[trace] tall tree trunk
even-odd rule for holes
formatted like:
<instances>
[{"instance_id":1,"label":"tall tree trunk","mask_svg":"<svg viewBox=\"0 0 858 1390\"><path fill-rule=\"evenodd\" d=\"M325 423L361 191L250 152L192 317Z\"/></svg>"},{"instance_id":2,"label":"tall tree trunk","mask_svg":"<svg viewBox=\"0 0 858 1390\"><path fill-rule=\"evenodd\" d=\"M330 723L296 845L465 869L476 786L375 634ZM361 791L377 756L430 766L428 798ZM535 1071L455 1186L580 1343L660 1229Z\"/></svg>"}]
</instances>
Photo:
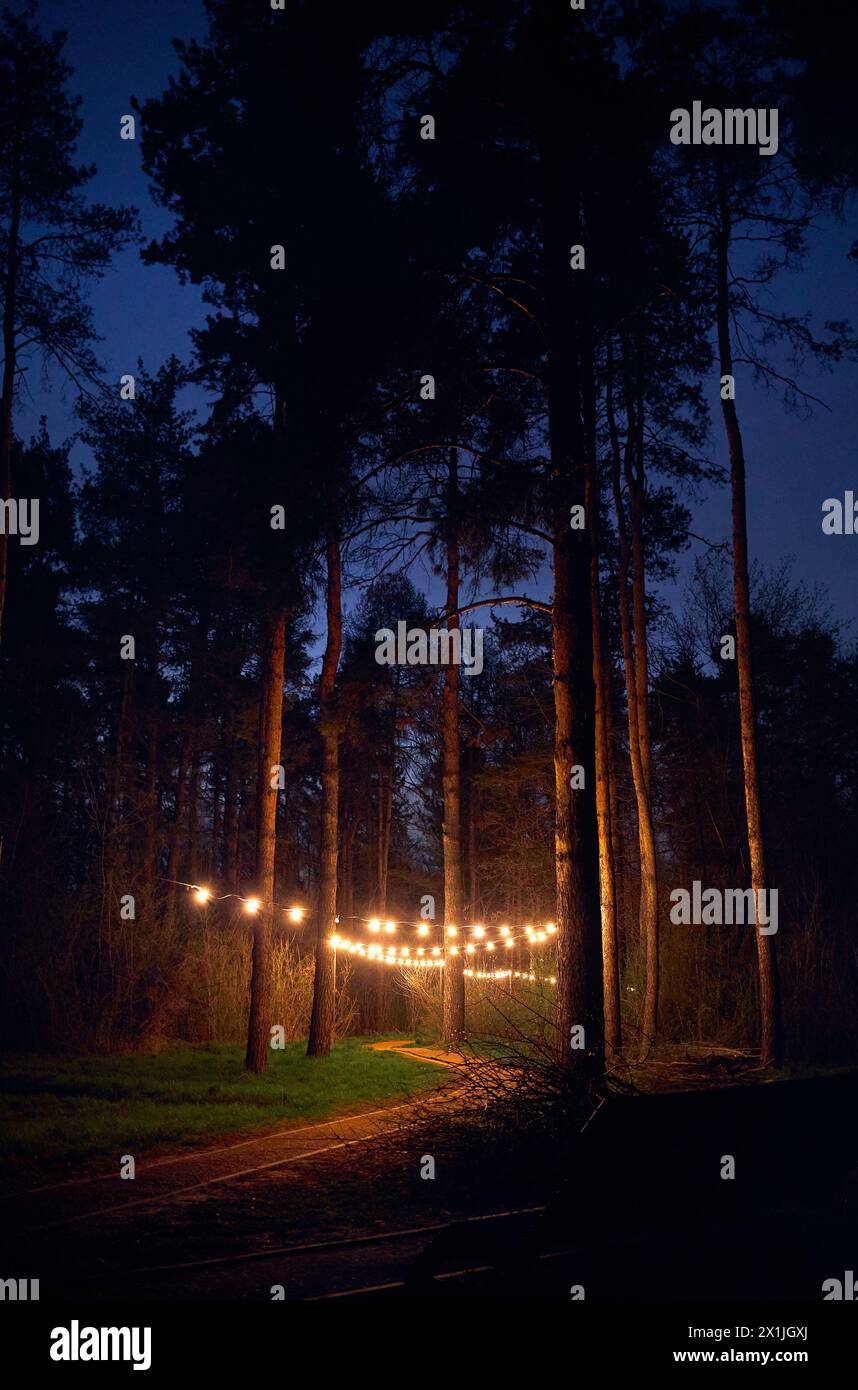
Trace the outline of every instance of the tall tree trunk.
<instances>
[{"instance_id":1,"label":"tall tree trunk","mask_svg":"<svg viewBox=\"0 0 858 1390\"><path fill-rule=\"evenodd\" d=\"M751 881L756 907L756 941L759 988L760 1031L760 1059L762 1067L780 1066L783 1048L780 997L774 937L760 933L759 924L763 913L768 882L760 788L752 656L746 496L746 472L742 437L734 399L721 400L731 468L733 584L735 614L741 738ZM716 308L718 345L721 376L733 376L729 294L729 252L731 225L725 198L721 197L719 234L716 241L717 299Z\"/></svg>"},{"instance_id":2,"label":"tall tree trunk","mask_svg":"<svg viewBox=\"0 0 858 1390\"><path fill-rule=\"evenodd\" d=\"M595 755L596 799L602 939L605 1042L609 1054L618 1054L621 1049L621 1021L615 878L612 840L607 708L609 698L601 614L599 561L600 549L600 504L596 452L595 389L592 360L588 355L585 370L584 392L587 457L587 512L591 543L590 566L590 594L593 649L593 675L595 690Z\"/></svg>"},{"instance_id":3,"label":"tall tree trunk","mask_svg":"<svg viewBox=\"0 0 858 1390\"><path fill-rule=\"evenodd\" d=\"M325 1056L331 1051L335 1019L336 957L329 938L335 933L337 909L339 784L339 730L335 701L336 677L342 645L341 562L339 535L332 531L327 538L327 589L326 593L327 635L320 682L320 719L323 750L321 854L314 989L307 1056Z\"/></svg>"},{"instance_id":4,"label":"tall tree trunk","mask_svg":"<svg viewBox=\"0 0 858 1390\"><path fill-rule=\"evenodd\" d=\"M578 240L581 224L575 165L581 156L569 134L566 108L569 78L567 63L568 23L561 6L544 5L536 13L546 75L546 103L539 136L543 189L543 324L547 351L546 376L551 483L553 496L553 566L552 647L555 724L554 758L556 797L555 829L557 956L556 1016L559 1060L582 1079L604 1070L604 1015L595 762L595 696L590 598L590 528L571 529L572 508L586 508L586 449L581 420L579 337L581 318L576 272L570 268L569 247ZM585 787L571 788L574 768L584 768ZM583 1027L583 1047L577 1046L582 1036L571 1029Z\"/></svg>"},{"instance_id":5,"label":"tall tree trunk","mask_svg":"<svg viewBox=\"0 0 858 1390\"><path fill-rule=\"evenodd\" d=\"M445 949L442 992L442 1036L448 1048L461 1040L465 1031L465 1000L463 938L449 938L447 929L454 926L461 930L463 902L461 848L461 787L459 713L459 666L451 661L445 668L442 702L443 767L442 771L443 805L442 843L443 848ZM452 631L460 626L459 616L458 461L457 449L450 449L445 526L447 588L446 593L447 627ZM450 948L458 944L458 952L454 955Z\"/></svg>"},{"instance_id":6,"label":"tall tree trunk","mask_svg":"<svg viewBox=\"0 0 858 1390\"><path fill-rule=\"evenodd\" d=\"M275 880L277 781L272 785L272 768L280 763L287 610L280 605L271 615L263 672L260 706L256 828L256 858L255 893L263 902L253 919L253 940L248 1031L245 1065L253 1073L262 1073L267 1067L271 1023L272 977L272 951Z\"/></svg>"},{"instance_id":7,"label":"tall tree trunk","mask_svg":"<svg viewBox=\"0 0 858 1390\"><path fill-rule=\"evenodd\" d=\"M658 897L655 840L650 799L644 770L639 722L639 708L631 611L629 601L630 555L627 525L621 487L621 452L613 404L612 362L609 353L606 407L612 455L612 487L617 520L618 544L618 595L627 695L630 758L637 810L641 881L640 904L641 943L646 957L646 988L641 1022L640 1057L645 1058L655 1038L658 1020L659 967L658 936ZM634 447L631 438L626 439L626 450ZM629 421L626 428L631 432L633 424Z\"/></svg>"}]
</instances>

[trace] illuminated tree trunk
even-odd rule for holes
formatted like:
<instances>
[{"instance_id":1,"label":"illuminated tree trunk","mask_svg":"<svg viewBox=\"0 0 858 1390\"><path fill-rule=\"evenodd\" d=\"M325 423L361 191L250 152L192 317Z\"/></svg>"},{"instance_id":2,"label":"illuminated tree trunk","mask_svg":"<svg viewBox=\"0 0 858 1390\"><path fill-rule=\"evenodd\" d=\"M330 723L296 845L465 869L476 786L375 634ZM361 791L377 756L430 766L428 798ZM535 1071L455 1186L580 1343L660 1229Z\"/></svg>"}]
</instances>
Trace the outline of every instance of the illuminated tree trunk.
<instances>
[{"instance_id":1,"label":"illuminated tree trunk","mask_svg":"<svg viewBox=\"0 0 858 1390\"><path fill-rule=\"evenodd\" d=\"M609 354L607 396L607 413L612 455L612 485L617 521L618 545L618 595L627 697L630 757L637 810L641 884L639 913L641 942L646 962L646 983L644 1005L641 1022L640 1056L645 1058L655 1038L657 1029L659 978L657 874L655 840L649 791L644 766L639 718L639 705L631 611L629 600L630 560L628 532L620 482L621 452L613 406L612 365ZM632 422L628 421L627 452L633 448Z\"/></svg>"},{"instance_id":2,"label":"illuminated tree trunk","mask_svg":"<svg viewBox=\"0 0 858 1390\"><path fill-rule=\"evenodd\" d=\"M322 741L322 811L320 879L313 1002L307 1051L308 1056L327 1056L332 1046L335 1016L336 956L329 939L336 933L339 823L339 725L334 705L336 680L342 644L341 567L339 536L332 532L327 539L327 589L326 593L327 635L320 682L320 721Z\"/></svg>"},{"instance_id":3,"label":"illuminated tree trunk","mask_svg":"<svg viewBox=\"0 0 858 1390\"><path fill-rule=\"evenodd\" d=\"M730 460L731 480L733 577L742 756L752 891L755 897L757 923L762 916L768 882L760 789L752 657L746 502L746 472L742 437L734 399L721 400ZM763 1067L778 1066L782 1059L782 1026L774 937L761 934L755 926L759 990L760 1032L760 1060ZM729 248L731 229L728 209L722 196L720 226L716 246L717 301L716 308L720 376L734 376L729 321Z\"/></svg>"},{"instance_id":4,"label":"illuminated tree trunk","mask_svg":"<svg viewBox=\"0 0 858 1390\"><path fill-rule=\"evenodd\" d=\"M593 648L593 675L595 690L595 767L603 969L603 984L606 1049L615 1054L621 1050L621 1021L615 878L612 840L608 724L609 693L605 663L600 597L599 554L599 500L596 464L595 413L595 389L592 373L592 362L588 357L585 383L587 462L587 507L591 544L590 567L590 593Z\"/></svg>"},{"instance_id":5,"label":"illuminated tree trunk","mask_svg":"<svg viewBox=\"0 0 858 1390\"><path fill-rule=\"evenodd\" d=\"M255 893L264 904L253 918L253 940L248 1031L245 1065L251 1072L262 1073L267 1067L271 1023L272 979L272 954L275 878L277 783L270 770L280 763L285 655L286 609L280 606L271 614L260 704L257 788Z\"/></svg>"},{"instance_id":6,"label":"illuminated tree trunk","mask_svg":"<svg viewBox=\"0 0 858 1390\"><path fill-rule=\"evenodd\" d=\"M461 840L461 787L459 713L459 666L452 662L445 667L442 701L443 774L443 818L442 835L444 870L444 928L454 925L461 929L463 901ZM465 1029L465 1003L463 941L459 939L459 951L454 956L449 949L457 941L445 936L445 965L443 971L443 999L442 1030L445 1043L450 1047L463 1037ZM452 631L460 626L459 615L458 470L457 450L450 450L447 498L446 534L447 608L447 628Z\"/></svg>"},{"instance_id":7,"label":"illuminated tree trunk","mask_svg":"<svg viewBox=\"0 0 858 1390\"><path fill-rule=\"evenodd\" d=\"M566 65L567 19L560 6L544 6L539 17L546 81L547 105L539 135L543 185L543 323L546 345L546 377L552 506L554 592L552 610L552 646L555 729L554 759L556 798L555 832L557 955L556 1025L558 1058L576 1075L586 1077L604 1070L604 1012L595 755L595 701L590 584L591 544L589 526L572 529L573 508L587 509L586 448L581 419L580 312L568 248L579 239L580 209L575 184L575 161L579 156L566 131L561 111L569 74ZM585 787L571 788L575 768L584 769Z\"/></svg>"}]
</instances>

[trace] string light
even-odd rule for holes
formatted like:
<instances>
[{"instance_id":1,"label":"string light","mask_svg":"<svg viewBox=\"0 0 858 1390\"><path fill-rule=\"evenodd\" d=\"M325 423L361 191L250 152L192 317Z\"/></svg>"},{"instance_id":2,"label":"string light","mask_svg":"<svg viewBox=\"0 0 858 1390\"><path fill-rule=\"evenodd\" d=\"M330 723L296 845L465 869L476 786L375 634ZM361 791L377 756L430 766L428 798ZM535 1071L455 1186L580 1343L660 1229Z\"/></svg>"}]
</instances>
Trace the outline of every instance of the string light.
<instances>
[{"instance_id":1,"label":"string light","mask_svg":"<svg viewBox=\"0 0 858 1390\"><path fill-rule=\"evenodd\" d=\"M382 946L376 943L367 944L344 937L338 932L328 937L328 943L332 949L356 955L370 962L404 970L443 969L446 963L438 946L429 948L432 955L427 958L425 948L419 946L414 954L411 947ZM494 969L488 970L466 967L462 973L469 978L493 981L506 981L519 980L531 983L556 985L556 976L540 976L533 972L508 969ZM466 953L474 953L479 949L470 942L465 948ZM459 953L459 946L451 946L447 952L451 955ZM512 941L506 941L507 946L513 945Z\"/></svg>"},{"instance_id":2,"label":"string light","mask_svg":"<svg viewBox=\"0 0 858 1390\"><path fill-rule=\"evenodd\" d=\"M429 923L424 920L417 923L374 917L365 918L353 914L346 920L365 925L370 933L375 935L383 931L388 936L394 935L399 927L411 928L419 938L426 940L435 929L448 939L453 939L462 934L479 943L479 950L495 951L498 941L511 950L516 943L527 943L531 946L544 944L558 931L556 923L548 922L540 929L529 923L520 928L512 928L507 924L486 927L479 923L461 926ZM164 880L183 886L191 892L195 902L201 906L230 899L239 901L248 915L255 915L265 906L284 912L292 925L301 926L308 915L308 909L298 904L282 905L265 902L257 896L245 896L239 893L216 894L208 886L177 880ZM447 947L449 954L458 954L458 949L451 945ZM468 954L475 953L469 944L463 947Z\"/></svg>"}]
</instances>

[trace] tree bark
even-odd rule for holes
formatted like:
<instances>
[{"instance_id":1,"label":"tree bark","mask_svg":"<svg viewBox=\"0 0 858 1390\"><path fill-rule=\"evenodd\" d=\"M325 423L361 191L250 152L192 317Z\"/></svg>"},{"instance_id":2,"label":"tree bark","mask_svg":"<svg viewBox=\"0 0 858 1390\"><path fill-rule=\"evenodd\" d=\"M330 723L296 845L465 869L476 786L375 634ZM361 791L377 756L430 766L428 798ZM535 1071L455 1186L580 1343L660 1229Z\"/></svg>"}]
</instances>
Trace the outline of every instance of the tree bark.
<instances>
[{"instance_id":1,"label":"tree bark","mask_svg":"<svg viewBox=\"0 0 858 1390\"><path fill-rule=\"evenodd\" d=\"M322 772L322 813L321 854L314 990L307 1056L328 1056L332 1044L335 1019L336 954L329 941L336 932L339 822L339 728L335 703L336 678L342 645L341 562L339 535L333 530L327 538L327 586L326 593L327 635L320 682L320 719L323 757Z\"/></svg>"},{"instance_id":2,"label":"tree bark","mask_svg":"<svg viewBox=\"0 0 858 1390\"><path fill-rule=\"evenodd\" d=\"M646 960L646 988L641 1022L640 1057L645 1058L656 1036L658 1017L659 969L657 868L654 831L650 799L644 767L639 719L639 706L632 621L629 600L630 554L627 525L620 481L621 453L613 404L612 362L609 354L606 405L612 456L612 487L617 520L618 544L618 595L627 697L630 757L637 810L641 882L639 914L641 943ZM633 447L632 438L626 437L626 451ZM631 434L632 424L627 420L627 429Z\"/></svg>"},{"instance_id":3,"label":"tree bark","mask_svg":"<svg viewBox=\"0 0 858 1390\"><path fill-rule=\"evenodd\" d=\"M253 939L248 1030L245 1066L250 1072L263 1073L267 1066L270 1037L272 989L272 954L275 878L277 785L272 786L271 768L280 763L286 628L287 615L285 607L279 606L271 613L263 673L260 705L256 832L256 872L255 893L262 901L262 906L253 918Z\"/></svg>"},{"instance_id":4,"label":"tree bark","mask_svg":"<svg viewBox=\"0 0 858 1390\"><path fill-rule=\"evenodd\" d=\"M609 1054L617 1055L621 1049L621 1022L615 879L612 839L607 707L609 695L605 664L600 595L600 504L596 455L595 388L593 377L592 357L587 358L584 387L587 460L586 504L591 543L590 564L590 594L593 649L593 675L595 691L595 768L603 969L603 986L606 1048Z\"/></svg>"},{"instance_id":5,"label":"tree bark","mask_svg":"<svg viewBox=\"0 0 858 1390\"><path fill-rule=\"evenodd\" d=\"M463 942L461 938L449 938L446 930L453 925L461 931L463 901L461 845L461 782L459 716L459 666L452 662L445 667L442 700L443 786L443 813L442 836L444 871L444 903L445 949L443 975L442 1034L446 1046L453 1047L465 1034L465 1000ZM459 617L458 456L456 449L450 449L446 515L447 628L452 631L460 626ZM452 953L452 946L458 946L457 954Z\"/></svg>"},{"instance_id":6,"label":"tree bark","mask_svg":"<svg viewBox=\"0 0 858 1390\"><path fill-rule=\"evenodd\" d=\"M553 497L553 565L552 648L555 719L554 761L556 796L555 832L557 955L556 1017L559 1061L581 1079L604 1071L604 1015L598 841L595 787L595 693L590 598L590 528L571 529L571 507L586 507L586 449L581 420L581 379L578 334L581 319L568 247L576 241L580 224L579 200L574 188L575 153L564 134L559 105L568 77L564 63L565 21L558 6L544 8L545 61L555 97L541 135L540 159L543 169L544 308L543 317L547 351L546 377L551 481ZM573 769L584 768L585 787L572 790ZM584 1027L582 1048L577 1031L573 1043L572 1028Z\"/></svg>"},{"instance_id":7,"label":"tree bark","mask_svg":"<svg viewBox=\"0 0 858 1390\"><path fill-rule=\"evenodd\" d=\"M732 550L741 739L751 881L756 907L756 940L759 992L760 1030L760 1061L763 1068L781 1065L783 1048L780 997L774 937L760 933L759 927L768 881L760 787L751 638L750 588L748 556L745 457L735 400L721 400L731 468ZM729 291L729 250L731 227L726 201L722 194L720 205L720 224L716 244L716 313L720 374L733 376Z\"/></svg>"}]
</instances>

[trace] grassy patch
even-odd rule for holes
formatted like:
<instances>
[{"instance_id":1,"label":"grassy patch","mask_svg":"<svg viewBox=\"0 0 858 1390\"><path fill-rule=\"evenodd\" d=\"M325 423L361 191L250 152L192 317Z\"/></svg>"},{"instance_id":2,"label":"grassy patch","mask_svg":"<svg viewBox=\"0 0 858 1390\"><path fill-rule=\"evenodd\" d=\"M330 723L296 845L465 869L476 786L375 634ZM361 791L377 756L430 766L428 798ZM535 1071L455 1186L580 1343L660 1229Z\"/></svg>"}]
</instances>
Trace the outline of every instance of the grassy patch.
<instances>
[{"instance_id":1,"label":"grassy patch","mask_svg":"<svg viewBox=\"0 0 858 1390\"><path fill-rule=\"evenodd\" d=\"M6 1173L108 1155L113 1159L160 1145L179 1145L288 1120L319 1120L352 1110L387 1104L435 1087L450 1079L439 1069L392 1052L371 1052L362 1038L339 1041L328 1058L306 1059L304 1043L288 1044L283 1051L271 1051L267 1073L259 1078L243 1070L243 1048L234 1044L181 1045L156 1055L68 1056L5 1054L0 1059L0 1152Z\"/></svg>"}]
</instances>

